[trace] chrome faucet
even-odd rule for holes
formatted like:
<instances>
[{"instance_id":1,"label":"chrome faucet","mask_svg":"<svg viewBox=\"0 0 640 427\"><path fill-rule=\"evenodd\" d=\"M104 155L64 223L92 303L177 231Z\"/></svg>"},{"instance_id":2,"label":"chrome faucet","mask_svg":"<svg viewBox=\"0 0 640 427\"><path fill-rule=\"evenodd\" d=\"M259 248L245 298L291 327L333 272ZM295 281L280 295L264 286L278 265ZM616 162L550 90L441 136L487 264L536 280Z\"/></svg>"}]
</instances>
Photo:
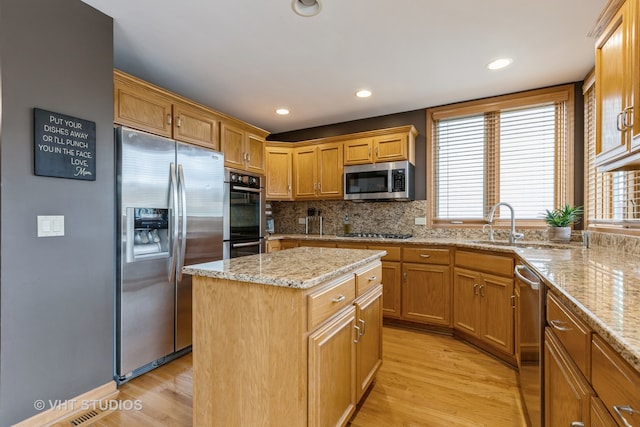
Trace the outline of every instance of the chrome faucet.
<instances>
[{"instance_id":1,"label":"chrome faucet","mask_svg":"<svg viewBox=\"0 0 640 427\"><path fill-rule=\"evenodd\" d=\"M513 245L518 241L516 240L523 238L524 234L515 232L515 213L513 207L509 204L505 202L499 202L492 207L487 218L487 221L490 226L493 222L493 219L496 211L499 206L504 206L509 208L511 213L510 220L511 224L509 238L509 244Z\"/></svg>"}]
</instances>

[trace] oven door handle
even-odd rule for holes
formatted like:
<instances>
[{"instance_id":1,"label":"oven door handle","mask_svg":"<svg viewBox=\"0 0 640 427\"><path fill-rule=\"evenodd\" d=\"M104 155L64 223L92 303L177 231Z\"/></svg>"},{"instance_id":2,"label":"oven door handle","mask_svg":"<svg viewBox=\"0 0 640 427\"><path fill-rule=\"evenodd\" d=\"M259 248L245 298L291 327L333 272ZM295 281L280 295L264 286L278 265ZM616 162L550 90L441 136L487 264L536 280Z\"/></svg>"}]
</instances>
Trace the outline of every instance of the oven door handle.
<instances>
[{"instance_id":1,"label":"oven door handle","mask_svg":"<svg viewBox=\"0 0 640 427\"><path fill-rule=\"evenodd\" d=\"M236 186L232 186L231 189L234 190L240 191L247 192L259 193L262 192L262 189L257 189L249 187Z\"/></svg>"},{"instance_id":2,"label":"oven door handle","mask_svg":"<svg viewBox=\"0 0 640 427\"><path fill-rule=\"evenodd\" d=\"M238 248L254 246L259 246L261 243L261 241L255 241L257 242L238 243L232 243L231 246L233 248Z\"/></svg>"}]
</instances>

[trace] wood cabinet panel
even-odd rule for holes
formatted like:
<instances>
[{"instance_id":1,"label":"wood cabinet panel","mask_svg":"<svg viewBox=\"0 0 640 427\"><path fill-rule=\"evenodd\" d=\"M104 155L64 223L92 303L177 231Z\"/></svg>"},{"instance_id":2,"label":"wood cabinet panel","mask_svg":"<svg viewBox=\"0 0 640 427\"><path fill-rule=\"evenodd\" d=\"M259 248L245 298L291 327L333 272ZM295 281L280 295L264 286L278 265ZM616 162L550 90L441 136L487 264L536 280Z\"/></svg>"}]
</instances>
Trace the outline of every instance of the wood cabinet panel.
<instances>
[{"instance_id":1,"label":"wood cabinet panel","mask_svg":"<svg viewBox=\"0 0 640 427\"><path fill-rule=\"evenodd\" d=\"M607 409L603 403L598 397L592 396L590 406L590 427L618 427L618 425L608 412Z\"/></svg>"},{"instance_id":2,"label":"wood cabinet panel","mask_svg":"<svg viewBox=\"0 0 640 427\"><path fill-rule=\"evenodd\" d=\"M453 287L453 324L454 328L465 332L474 336L478 336L478 320L480 311L479 300L479 284L478 276L476 272L456 267L454 270Z\"/></svg>"},{"instance_id":3,"label":"wood cabinet panel","mask_svg":"<svg viewBox=\"0 0 640 427\"><path fill-rule=\"evenodd\" d=\"M402 291L401 287L402 283L402 276L401 263L393 261L382 261L382 268L383 300L383 313L384 317L401 318L401 305Z\"/></svg>"},{"instance_id":4,"label":"wood cabinet panel","mask_svg":"<svg viewBox=\"0 0 640 427\"><path fill-rule=\"evenodd\" d=\"M450 253L449 249L442 249L419 247L404 247L402 250L402 258L403 262L436 264L449 265L450 263Z\"/></svg>"},{"instance_id":5,"label":"wood cabinet panel","mask_svg":"<svg viewBox=\"0 0 640 427\"><path fill-rule=\"evenodd\" d=\"M402 301L402 315L404 319L424 322L437 325L451 326L451 319L450 309L451 303L451 289L450 270L448 266L409 263L403 262L402 266L403 276Z\"/></svg>"},{"instance_id":6,"label":"wood cabinet panel","mask_svg":"<svg viewBox=\"0 0 640 427\"><path fill-rule=\"evenodd\" d=\"M480 317L482 323L480 329L484 340L495 348L509 354L514 354L514 309L512 297L513 293L513 280L497 276L484 274L482 276L483 282L479 290L481 301L481 312Z\"/></svg>"},{"instance_id":7,"label":"wood cabinet panel","mask_svg":"<svg viewBox=\"0 0 640 427\"><path fill-rule=\"evenodd\" d=\"M367 244L367 249L380 250L384 250L388 253L381 259L384 261L401 261L402 257L401 255L402 251L400 246L379 245L377 244Z\"/></svg>"},{"instance_id":8,"label":"wood cabinet panel","mask_svg":"<svg viewBox=\"0 0 640 427\"><path fill-rule=\"evenodd\" d=\"M382 300L383 290L382 285L379 284L355 300L356 310L356 324L361 328L356 349L357 353L357 370L356 374L357 384L357 402L361 399L369 386L373 381L378 370L382 364Z\"/></svg>"},{"instance_id":9,"label":"wood cabinet panel","mask_svg":"<svg viewBox=\"0 0 640 427\"><path fill-rule=\"evenodd\" d=\"M344 165L368 164L373 162L372 145L373 142L371 138L357 138L343 142L344 160Z\"/></svg>"},{"instance_id":10,"label":"wood cabinet panel","mask_svg":"<svg viewBox=\"0 0 640 427\"><path fill-rule=\"evenodd\" d=\"M473 270L487 272L492 274L503 275L509 277L513 277L514 265L513 257L488 253L475 252L460 250L456 250L455 255L455 265L461 267Z\"/></svg>"},{"instance_id":11,"label":"wood cabinet panel","mask_svg":"<svg viewBox=\"0 0 640 427\"><path fill-rule=\"evenodd\" d=\"M331 284L309 295L308 300L309 322L308 329L312 330L334 314L346 307L352 304L356 294L355 283L355 277L348 276L349 278Z\"/></svg>"},{"instance_id":12,"label":"wood cabinet panel","mask_svg":"<svg viewBox=\"0 0 640 427\"><path fill-rule=\"evenodd\" d=\"M265 173L266 164L265 159L265 138L247 132L246 139L246 150L247 156L245 166L246 171L261 175Z\"/></svg>"},{"instance_id":13,"label":"wood cabinet panel","mask_svg":"<svg viewBox=\"0 0 640 427\"><path fill-rule=\"evenodd\" d=\"M317 185L316 178L317 174L316 169L317 159L315 147L301 147L294 150L293 164L294 182L294 199L302 200L305 199L314 199L316 196L316 189Z\"/></svg>"},{"instance_id":14,"label":"wood cabinet panel","mask_svg":"<svg viewBox=\"0 0 640 427\"><path fill-rule=\"evenodd\" d=\"M173 134L175 139L182 141L204 146L218 151L220 150L219 137L219 120L209 112L177 101L173 106L174 125Z\"/></svg>"},{"instance_id":15,"label":"wood cabinet panel","mask_svg":"<svg viewBox=\"0 0 640 427\"><path fill-rule=\"evenodd\" d=\"M544 370L545 384L545 426L571 426L582 421L585 426L589 419L591 397L594 393L589 384L551 331L548 327L545 332L545 366Z\"/></svg>"},{"instance_id":16,"label":"wood cabinet panel","mask_svg":"<svg viewBox=\"0 0 640 427\"><path fill-rule=\"evenodd\" d=\"M244 169L245 138L245 134L243 129L234 126L228 123L222 123L221 128L221 148L225 158L225 167L237 169Z\"/></svg>"},{"instance_id":17,"label":"wood cabinet panel","mask_svg":"<svg viewBox=\"0 0 640 427\"><path fill-rule=\"evenodd\" d=\"M293 172L292 174L293 164L293 148L266 147L266 185L265 194L267 200L292 200L293 196L292 187Z\"/></svg>"},{"instance_id":18,"label":"wood cabinet panel","mask_svg":"<svg viewBox=\"0 0 640 427\"><path fill-rule=\"evenodd\" d=\"M309 373L308 396L308 426L345 426L356 407L356 328L355 306L351 306L334 319L309 336Z\"/></svg>"},{"instance_id":19,"label":"wood cabinet panel","mask_svg":"<svg viewBox=\"0 0 640 427\"><path fill-rule=\"evenodd\" d=\"M376 285L381 283L382 277L382 263L374 265L376 266L369 267L362 271L356 272L356 295L360 296L366 292L371 288Z\"/></svg>"},{"instance_id":20,"label":"wood cabinet panel","mask_svg":"<svg viewBox=\"0 0 640 427\"><path fill-rule=\"evenodd\" d=\"M115 77L114 82L114 122L117 124L127 126L162 136L168 137L172 137L172 99L161 92L148 88L126 83Z\"/></svg>"},{"instance_id":21,"label":"wood cabinet panel","mask_svg":"<svg viewBox=\"0 0 640 427\"><path fill-rule=\"evenodd\" d=\"M408 134L404 133L400 134L395 134L376 137L373 138L374 154L374 162L400 161L409 159L409 143Z\"/></svg>"},{"instance_id":22,"label":"wood cabinet panel","mask_svg":"<svg viewBox=\"0 0 640 427\"><path fill-rule=\"evenodd\" d=\"M339 143L334 143L330 144L323 144L317 147L317 196L322 199L329 198L337 198L341 199L343 196L343 158L342 145Z\"/></svg>"}]
</instances>

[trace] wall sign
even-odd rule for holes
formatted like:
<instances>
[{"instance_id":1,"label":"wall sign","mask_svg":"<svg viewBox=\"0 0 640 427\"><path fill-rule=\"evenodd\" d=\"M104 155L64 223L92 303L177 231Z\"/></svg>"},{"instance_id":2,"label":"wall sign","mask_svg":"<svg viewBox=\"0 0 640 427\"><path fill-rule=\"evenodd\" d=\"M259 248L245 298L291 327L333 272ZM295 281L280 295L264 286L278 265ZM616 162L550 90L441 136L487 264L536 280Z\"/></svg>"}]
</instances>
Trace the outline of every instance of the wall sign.
<instances>
[{"instance_id":1,"label":"wall sign","mask_svg":"<svg viewBox=\"0 0 640 427\"><path fill-rule=\"evenodd\" d=\"M35 175L95 181L96 177L96 126L94 122L40 109L34 107L34 145Z\"/></svg>"}]
</instances>

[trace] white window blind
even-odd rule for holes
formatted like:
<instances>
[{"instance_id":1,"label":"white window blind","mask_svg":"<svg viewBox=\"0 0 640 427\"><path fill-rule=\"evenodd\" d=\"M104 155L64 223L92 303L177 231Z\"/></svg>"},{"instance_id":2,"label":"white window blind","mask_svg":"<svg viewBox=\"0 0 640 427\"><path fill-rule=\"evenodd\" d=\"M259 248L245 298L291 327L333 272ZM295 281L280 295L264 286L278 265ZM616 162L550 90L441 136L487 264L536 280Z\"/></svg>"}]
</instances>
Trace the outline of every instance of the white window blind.
<instances>
[{"instance_id":1,"label":"white window blind","mask_svg":"<svg viewBox=\"0 0 640 427\"><path fill-rule=\"evenodd\" d=\"M434 216L436 221L455 222L470 220L482 221L496 202L507 202L513 206L518 219L540 221L545 209L555 208L556 193L557 159L566 156L566 133L563 127L564 120L557 120L565 111L563 102L548 102L544 104L499 111L491 111L469 116L445 118L435 121L434 149L435 181L435 209ZM509 209L500 209L498 218L509 218Z\"/></svg>"}]
</instances>

